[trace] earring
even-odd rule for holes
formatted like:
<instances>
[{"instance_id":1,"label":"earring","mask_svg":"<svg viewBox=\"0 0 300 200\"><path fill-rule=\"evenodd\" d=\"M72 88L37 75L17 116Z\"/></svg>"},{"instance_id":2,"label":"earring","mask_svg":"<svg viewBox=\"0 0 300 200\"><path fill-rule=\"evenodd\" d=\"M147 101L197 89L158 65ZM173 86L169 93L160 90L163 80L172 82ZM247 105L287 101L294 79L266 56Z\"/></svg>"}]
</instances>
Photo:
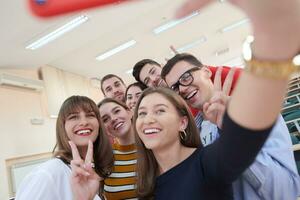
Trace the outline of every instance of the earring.
<instances>
[{"instance_id":1,"label":"earring","mask_svg":"<svg viewBox=\"0 0 300 200\"><path fill-rule=\"evenodd\" d=\"M187 138L187 134L185 130L181 131L180 132L180 137L182 141L185 141Z\"/></svg>"}]
</instances>

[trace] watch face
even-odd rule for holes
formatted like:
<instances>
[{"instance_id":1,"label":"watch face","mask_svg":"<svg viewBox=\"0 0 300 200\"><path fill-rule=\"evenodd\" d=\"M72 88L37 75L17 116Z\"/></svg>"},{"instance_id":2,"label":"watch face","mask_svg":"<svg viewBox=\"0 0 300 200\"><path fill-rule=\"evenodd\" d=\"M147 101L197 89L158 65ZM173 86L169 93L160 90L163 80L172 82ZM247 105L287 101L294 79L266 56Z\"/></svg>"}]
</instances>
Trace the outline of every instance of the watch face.
<instances>
[{"instance_id":1,"label":"watch face","mask_svg":"<svg viewBox=\"0 0 300 200\"><path fill-rule=\"evenodd\" d=\"M254 40L254 37L251 35L250 35L248 36L247 37L244 43L243 44L243 57L246 61L250 61L252 57L251 43L252 44Z\"/></svg>"},{"instance_id":2,"label":"watch face","mask_svg":"<svg viewBox=\"0 0 300 200\"><path fill-rule=\"evenodd\" d=\"M48 17L65 13L72 12L98 6L98 7L103 6L110 4L117 3L121 3L129 0L28 0L28 3L31 10L33 14L34 14L41 17Z\"/></svg>"}]
</instances>

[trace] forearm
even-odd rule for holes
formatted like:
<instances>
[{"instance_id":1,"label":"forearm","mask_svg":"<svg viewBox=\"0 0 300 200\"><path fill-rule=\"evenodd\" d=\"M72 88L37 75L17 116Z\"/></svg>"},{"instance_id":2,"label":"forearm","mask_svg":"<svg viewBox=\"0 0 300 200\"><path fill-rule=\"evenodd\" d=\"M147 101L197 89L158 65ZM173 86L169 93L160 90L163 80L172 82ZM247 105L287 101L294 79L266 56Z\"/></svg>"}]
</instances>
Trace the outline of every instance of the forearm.
<instances>
[{"instance_id":1,"label":"forearm","mask_svg":"<svg viewBox=\"0 0 300 200\"><path fill-rule=\"evenodd\" d=\"M268 127L274 123L280 111L283 99L284 98L288 81L286 80L275 80L259 77L255 75L247 73L242 73L239 82L234 91L231 101L229 102L228 111L229 116L236 122L242 126L246 127L250 129L263 129Z\"/></svg>"}]
</instances>

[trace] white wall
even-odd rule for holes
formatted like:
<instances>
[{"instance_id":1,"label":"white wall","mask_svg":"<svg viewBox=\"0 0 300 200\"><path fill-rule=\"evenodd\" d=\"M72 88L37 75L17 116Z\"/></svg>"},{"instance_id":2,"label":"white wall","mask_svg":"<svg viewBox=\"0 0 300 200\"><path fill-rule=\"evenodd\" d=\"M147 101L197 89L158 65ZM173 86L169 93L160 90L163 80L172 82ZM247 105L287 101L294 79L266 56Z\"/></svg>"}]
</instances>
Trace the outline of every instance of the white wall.
<instances>
[{"instance_id":1,"label":"white wall","mask_svg":"<svg viewBox=\"0 0 300 200\"><path fill-rule=\"evenodd\" d=\"M11 158L48 152L52 151L55 144L55 127L56 119L50 119L47 110L47 99L45 91L40 92L36 92L24 89L9 87L0 85L0 150L0 200L5 200L9 199L9 193L7 175L5 160ZM37 79L37 70L0 70L2 72L19 75L29 78ZM97 103L102 97L101 92L96 88L90 87L89 90L90 97ZM41 125L32 125L29 120L33 118L41 118L45 122Z\"/></svg>"}]
</instances>

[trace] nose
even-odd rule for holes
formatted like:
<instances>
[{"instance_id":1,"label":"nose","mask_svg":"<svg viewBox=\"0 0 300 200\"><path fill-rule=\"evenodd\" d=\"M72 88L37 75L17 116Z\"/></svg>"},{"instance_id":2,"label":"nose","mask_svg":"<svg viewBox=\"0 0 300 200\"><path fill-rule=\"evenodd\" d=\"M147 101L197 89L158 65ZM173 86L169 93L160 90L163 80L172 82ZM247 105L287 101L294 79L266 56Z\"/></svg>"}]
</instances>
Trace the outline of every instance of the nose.
<instances>
[{"instance_id":1,"label":"nose","mask_svg":"<svg viewBox=\"0 0 300 200\"><path fill-rule=\"evenodd\" d=\"M84 116L80 118L80 125L84 126L88 124L88 121L86 117Z\"/></svg>"},{"instance_id":2,"label":"nose","mask_svg":"<svg viewBox=\"0 0 300 200\"><path fill-rule=\"evenodd\" d=\"M151 124L155 122L156 121L155 117L151 114L147 114L144 118L144 123L147 124Z\"/></svg>"},{"instance_id":3,"label":"nose","mask_svg":"<svg viewBox=\"0 0 300 200\"><path fill-rule=\"evenodd\" d=\"M187 90L189 86L185 86L179 85L178 91L180 95L185 95L187 92Z\"/></svg>"},{"instance_id":4,"label":"nose","mask_svg":"<svg viewBox=\"0 0 300 200\"><path fill-rule=\"evenodd\" d=\"M149 78L149 86L153 86L151 87L156 86L157 82L157 78L158 79L156 75L151 75Z\"/></svg>"},{"instance_id":5,"label":"nose","mask_svg":"<svg viewBox=\"0 0 300 200\"><path fill-rule=\"evenodd\" d=\"M113 125L117 122L118 118L116 115L111 115L111 120L110 121L111 125Z\"/></svg>"},{"instance_id":6,"label":"nose","mask_svg":"<svg viewBox=\"0 0 300 200\"><path fill-rule=\"evenodd\" d=\"M116 94L120 91L117 89L113 89L113 93Z\"/></svg>"}]
</instances>

